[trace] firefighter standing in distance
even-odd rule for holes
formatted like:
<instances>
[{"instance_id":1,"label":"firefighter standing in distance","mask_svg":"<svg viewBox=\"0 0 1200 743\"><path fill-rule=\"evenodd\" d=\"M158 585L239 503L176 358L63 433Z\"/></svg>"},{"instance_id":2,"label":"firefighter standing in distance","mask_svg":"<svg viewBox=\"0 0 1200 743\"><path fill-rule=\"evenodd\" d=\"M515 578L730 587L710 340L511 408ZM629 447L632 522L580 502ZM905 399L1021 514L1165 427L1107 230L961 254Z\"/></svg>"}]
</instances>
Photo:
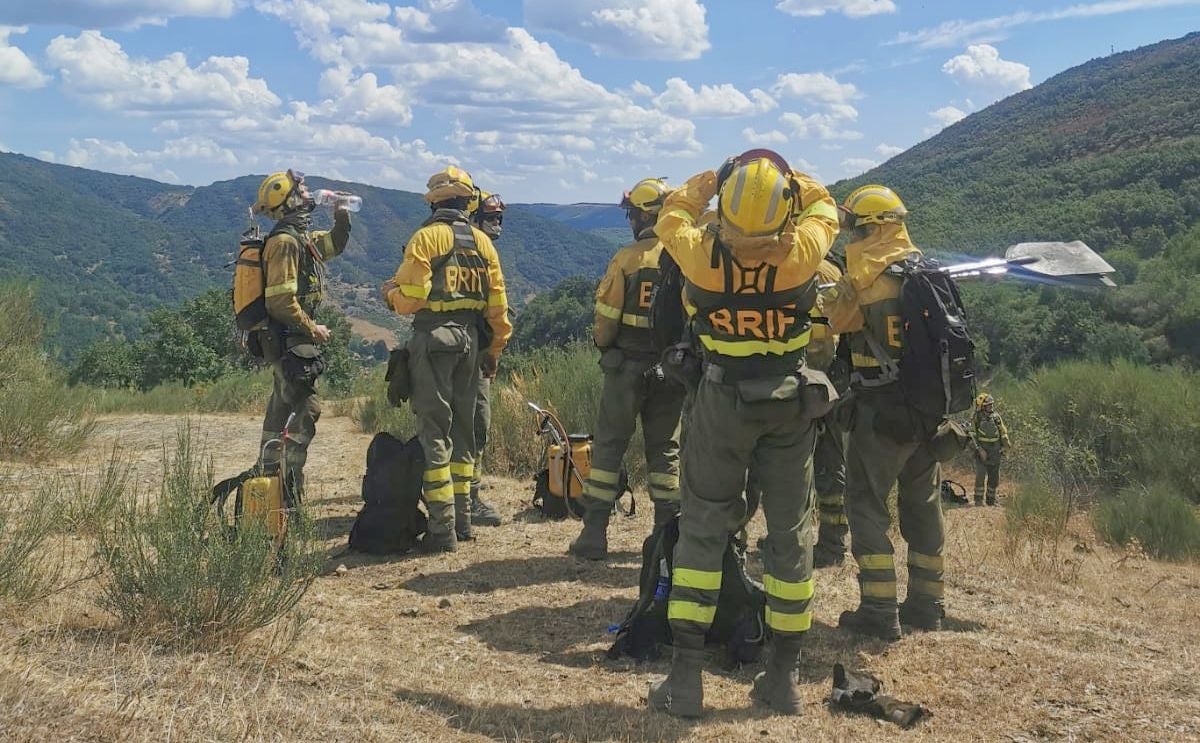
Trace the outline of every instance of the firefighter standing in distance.
<instances>
[{"instance_id":1,"label":"firefighter standing in distance","mask_svg":"<svg viewBox=\"0 0 1200 743\"><path fill-rule=\"evenodd\" d=\"M657 285L662 244L654 232L654 225L669 189L661 179L651 178L639 181L621 202L636 241L620 249L611 261L596 293L594 342L601 351L600 365L605 376L594 433L591 469L583 491L583 530L568 549L573 555L598 561L607 557L607 527L618 493L622 461L637 423L641 419L655 527L668 520L679 512L679 444L680 416L685 394L685 387L662 376L649 324L650 300Z\"/></svg>"},{"instance_id":2,"label":"firefighter standing in distance","mask_svg":"<svg viewBox=\"0 0 1200 743\"><path fill-rule=\"evenodd\" d=\"M490 397L491 378L481 373L476 401L474 424L475 441L474 470L470 493L471 525L498 526L503 522L498 510L480 498L482 459L488 436L491 418ZM502 232L503 213L507 207L498 194L480 192L478 198L479 203L472 212L472 220L476 227L494 242L498 240Z\"/></svg>"},{"instance_id":3,"label":"firefighter standing in distance","mask_svg":"<svg viewBox=\"0 0 1200 743\"><path fill-rule=\"evenodd\" d=\"M774 637L766 671L755 677L751 698L783 714L799 714L801 702L796 680L802 637L811 625L812 458L816 426L803 401L810 400L806 380L820 380L823 415L832 391L823 375L804 368L804 352L810 336L809 311L815 299L816 272L838 232L836 205L824 187L788 166L777 154L758 149L728 160L719 174L709 171L695 175L667 198L655 230L683 273L690 324L702 350L703 370L691 407L683 458L681 513L668 610L674 645L670 675L650 685L649 707L677 716L694 717L702 713L702 671L705 636L715 614L721 586L723 556L731 532L739 527L746 511L742 493L751 464L761 488L767 532L762 548L767 605L765 617ZM704 212L712 196L718 195L718 212Z\"/></svg>"},{"instance_id":4,"label":"firefighter standing in distance","mask_svg":"<svg viewBox=\"0 0 1200 743\"><path fill-rule=\"evenodd\" d=\"M976 456L975 469L974 504L978 506L983 505L986 490L986 505L996 505L999 480L999 469L1004 451L1012 447L1006 426L1001 416L994 409L995 402L993 396L987 393L982 393L976 398L971 437Z\"/></svg>"},{"instance_id":5,"label":"firefighter standing in distance","mask_svg":"<svg viewBox=\"0 0 1200 743\"><path fill-rule=\"evenodd\" d=\"M834 333L851 333L852 393L836 413L849 429L845 499L854 557L859 567L860 603L856 610L843 612L838 626L890 641L900 639L900 621L922 630L939 630L944 615L943 584L944 523L938 487L939 465L917 413L906 403L899 378L884 373L881 355L898 365L903 349L900 295L902 279L887 268L921 252L911 241L904 222L908 211L890 188L874 185L853 191L842 206L843 229L853 229L853 242L846 247L847 271L829 295L828 316ZM900 532L908 544L909 584L905 603L898 608L894 551L888 532L892 521L886 500L892 487L897 485Z\"/></svg>"},{"instance_id":6,"label":"firefighter standing in distance","mask_svg":"<svg viewBox=\"0 0 1200 743\"><path fill-rule=\"evenodd\" d=\"M315 385L326 365L319 346L330 340L330 330L314 319L323 298L326 269L325 261L341 254L347 244L351 228L349 212L343 208L334 209L334 227L328 231L311 231L311 216L315 203L300 173L290 170L269 175L260 185L253 211L276 221L265 243L263 254L265 281L264 297L269 320L267 328L258 332L264 359L272 366L273 384L262 427L262 443L278 438L290 416L295 416L290 427L285 466L291 475L295 492L302 495L304 483L303 470L321 411Z\"/></svg>"},{"instance_id":7,"label":"firefighter standing in distance","mask_svg":"<svg viewBox=\"0 0 1200 743\"><path fill-rule=\"evenodd\" d=\"M469 495L473 476L475 404L480 374L494 378L502 351L512 333L502 270L491 239L469 223L467 209L476 190L468 172L451 166L429 178L425 200L430 203L432 214L408 241L403 260L394 277L382 286L387 303L400 314L413 314L413 334L409 342L412 387L411 406L418 420L418 434L425 456L423 492L430 520L421 546L424 551L455 551L457 544L456 532L469 532Z\"/></svg>"}]
</instances>

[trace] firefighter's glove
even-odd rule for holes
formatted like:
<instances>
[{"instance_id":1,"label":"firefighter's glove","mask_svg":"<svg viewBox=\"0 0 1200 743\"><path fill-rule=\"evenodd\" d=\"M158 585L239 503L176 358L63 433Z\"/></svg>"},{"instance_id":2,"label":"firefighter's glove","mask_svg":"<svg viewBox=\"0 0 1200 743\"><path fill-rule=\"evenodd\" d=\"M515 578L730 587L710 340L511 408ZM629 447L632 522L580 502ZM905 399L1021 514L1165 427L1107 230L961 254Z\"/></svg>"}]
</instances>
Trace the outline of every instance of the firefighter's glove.
<instances>
[{"instance_id":1,"label":"firefighter's glove","mask_svg":"<svg viewBox=\"0 0 1200 743\"><path fill-rule=\"evenodd\" d=\"M481 372L483 377L490 379L494 378L498 371L498 358L489 354L484 354L481 359L480 366Z\"/></svg>"},{"instance_id":2,"label":"firefighter's glove","mask_svg":"<svg viewBox=\"0 0 1200 743\"><path fill-rule=\"evenodd\" d=\"M851 712L869 714L880 719L888 720L904 728L909 728L922 718L931 715L929 711L921 705L902 702L882 693L882 683L878 678L864 673L847 671L841 663L834 665L833 689L830 699L831 705Z\"/></svg>"},{"instance_id":3,"label":"firefighter's glove","mask_svg":"<svg viewBox=\"0 0 1200 743\"><path fill-rule=\"evenodd\" d=\"M704 210L717 192L717 176L713 171L708 170L691 177L668 197L666 208L681 208L689 212L694 218L699 216Z\"/></svg>"}]
</instances>

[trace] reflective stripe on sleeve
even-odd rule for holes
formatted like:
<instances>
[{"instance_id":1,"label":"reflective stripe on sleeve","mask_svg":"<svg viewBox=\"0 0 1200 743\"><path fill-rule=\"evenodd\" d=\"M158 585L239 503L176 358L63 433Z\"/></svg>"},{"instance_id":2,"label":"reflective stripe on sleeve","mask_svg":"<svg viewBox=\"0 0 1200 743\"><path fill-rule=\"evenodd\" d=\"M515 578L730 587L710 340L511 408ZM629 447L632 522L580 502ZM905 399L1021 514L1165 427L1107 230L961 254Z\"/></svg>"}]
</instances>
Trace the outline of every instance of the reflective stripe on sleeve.
<instances>
[{"instance_id":1,"label":"reflective stripe on sleeve","mask_svg":"<svg viewBox=\"0 0 1200 743\"><path fill-rule=\"evenodd\" d=\"M296 294L298 290L298 283L295 279L284 283L266 287L264 291L264 297L268 298L280 295L289 294Z\"/></svg>"},{"instance_id":2,"label":"reflective stripe on sleeve","mask_svg":"<svg viewBox=\"0 0 1200 743\"><path fill-rule=\"evenodd\" d=\"M597 302L595 306L595 312L600 316L615 320L619 320L622 314L620 309L600 302Z\"/></svg>"}]
</instances>

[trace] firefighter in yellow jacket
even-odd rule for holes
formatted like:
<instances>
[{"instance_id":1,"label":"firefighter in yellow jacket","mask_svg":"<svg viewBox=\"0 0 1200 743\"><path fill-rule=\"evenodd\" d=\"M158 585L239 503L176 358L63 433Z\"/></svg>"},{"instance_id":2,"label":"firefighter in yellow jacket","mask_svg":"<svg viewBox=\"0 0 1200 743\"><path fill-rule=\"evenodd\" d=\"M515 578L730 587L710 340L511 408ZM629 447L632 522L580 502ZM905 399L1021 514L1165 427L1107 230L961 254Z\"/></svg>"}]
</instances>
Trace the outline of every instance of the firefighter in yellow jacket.
<instances>
[{"instance_id":1,"label":"firefighter in yellow jacket","mask_svg":"<svg viewBox=\"0 0 1200 743\"><path fill-rule=\"evenodd\" d=\"M931 428L906 404L897 372L903 349L900 295L902 280L889 267L921 252L912 242L904 223L908 210L890 188L871 184L852 192L842 206L843 228L853 229L853 242L846 247L847 272L829 296L828 315L834 333L851 333L852 405L844 405L837 413L849 426L845 499L853 554L859 569L860 603L855 611L842 612L838 625L852 631L891 641L901 637L900 622L925 631L940 629L943 615L944 526L939 493L939 466L926 429ZM893 546L888 534L891 523L887 500L892 487L897 485L900 532L908 544L909 587L903 606L897 607L897 581Z\"/></svg>"},{"instance_id":2,"label":"firefighter in yellow jacket","mask_svg":"<svg viewBox=\"0 0 1200 743\"><path fill-rule=\"evenodd\" d=\"M263 422L262 443L277 438L291 417L286 467L297 493L303 493L303 469L322 409L316 391L317 380L326 366L319 347L330 340L330 329L314 320L324 294L325 261L341 254L346 246L351 228L349 211L335 208L333 229L329 231L311 231L311 213L315 204L301 174L290 170L271 174L260 184L253 212L277 220L264 245L265 286L264 295L269 320L267 329L255 332L265 359L272 367L273 387Z\"/></svg>"},{"instance_id":3,"label":"firefighter in yellow jacket","mask_svg":"<svg viewBox=\"0 0 1200 743\"><path fill-rule=\"evenodd\" d=\"M797 714L801 706L796 677L803 635L811 626L812 572L812 458L817 417L823 415L833 394L824 375L805 369L803 356L810 337L809 311L816 297L816 272L838 232L836 206L825 188L768 151L755 150L726 162L719 175L709 170L692 177L666 199L655 229L671 257L678 263L685 281L685 307L703 356L703 370L692 402L683 457L681 513L668 610L674 645L670 675L650 685L650 708L689 718L702 713L702 669L705 635L715 615L722 579L722 558L731 532L741 524L746 506L741 495L751 463L760 486L768 534L762 544L767 605L765 617L774 637L766 671L755 677L751 698L780 713ZM719 198L716 213L704 211L714 194ZM820 387L820 404L816 403L808 382Z\"/></svg>"},{"instance_id":4,"label":"firefighter in yellow jacket","mask_svg":"<svg viewBox=\"0 0 1200 743\"><path fill-rule=\"evenodd\" d=\"M583 530L568 549L572 554L597 561L607 556L607 526L618 495L621 464L639 417L642 425L650 493L655 509L655 527L671 518L679 509L679 427L685 391L682 385L663 377L649 324L650 300L657 285L662 244L654 232L655 221L669 191L662 179L642 179L621 200L636 241L620 249L611 261L596 293L594 340L601 353L600 363L605 377L594 434L591 469L584 487Z\"/></svg>"},{"instance_id":5,"label":"firefighter in yellow jacket","mask_svg":"<svg viewBox=\"0 0 1200 743\"><path fill-rule=\"evenodd\" d=\"M494 378L502 351L513 331L508 318L504 279L496 252L489 237L470 223L467 210L475 190L470 174L452 165L428 179L426 198L433 213L408 241L403 260L394 277L382 286L387 303L400 314L413 314L413 334L408 344L412 388L411 405L418 422L418 434L425 456L423 493L429 513L427 532L421 544L424 551L455 551L457 543L456 523L460 532L470 517L469 495L473 474L474 416L479 374Z\"/></svg>"},{"instance_id":6,"label":"firefighter in yellow jacket","mask_svg":"<svg viewBox=\"0 0 1200 743\"><path fill-rule=\"evenodd\" d=\"M995 411L995 400L991 394L981 392L975 402L975 412L972 419L971 440L974 448L976 460L975 464L974 505L979 506L984 504L985 491L987 505L997 505L997 492L1000 480L999 469L1004 452L1011 447L1008 430L1000 414Z\"/></svg>"}]
</instances>

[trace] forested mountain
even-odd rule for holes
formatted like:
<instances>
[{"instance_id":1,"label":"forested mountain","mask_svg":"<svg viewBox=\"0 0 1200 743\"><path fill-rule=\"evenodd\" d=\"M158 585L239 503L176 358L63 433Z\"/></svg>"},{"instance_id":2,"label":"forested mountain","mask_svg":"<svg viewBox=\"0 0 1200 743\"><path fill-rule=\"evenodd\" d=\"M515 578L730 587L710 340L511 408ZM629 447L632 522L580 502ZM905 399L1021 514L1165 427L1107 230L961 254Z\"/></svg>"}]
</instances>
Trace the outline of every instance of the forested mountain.
<instances>
[{"instance_id":1,"label":"forested mountain","mask_svg":"<svg viewBox=\"0 0 1200 743\"><path fill-rule=\"evenodd\" d=\"M67 354L99 337L136 334L147 311L161 304L173 305L230 280L227 265L248 218L247 211L262 176L250 176L194 188L52 164L19 155L0 153L0 277L37 279L41 302L55 322L55 339ZM574 274L600 275L612 251L609 242L515 205L505 213L505 232L499 246L512 297L518 302ZM334 278L349 284L376 287L397 268L403 243L429 213L419 194L312 177L312 186L345 189L364 196L364 208L356 217L348 253L329 265ZM318 210L316 221L329 220L328 211Z\"/></svg>"},{"instance_id":2,"label":"forested mountain","mask_svg":"<svg viewBox=\"0 0 1200 743\"><path fill-rule=\"evenodd\" d=\"M1200 33L1088 62L970 116L858 178L835 184L831 189L839 200L864 183L882 183L897 189L909 207L912 237L923 247L949 256L999 254L1010 244L1028 240L1084 240L1116 266L1126 288L1094 295L1062 291L973 285L967 289L975 323L989 343L992 358L1016 372L1069 356L1131 356L1143 360L1200 362L1200 227L1200 39Z\"/></svg>"}]
</instances>

